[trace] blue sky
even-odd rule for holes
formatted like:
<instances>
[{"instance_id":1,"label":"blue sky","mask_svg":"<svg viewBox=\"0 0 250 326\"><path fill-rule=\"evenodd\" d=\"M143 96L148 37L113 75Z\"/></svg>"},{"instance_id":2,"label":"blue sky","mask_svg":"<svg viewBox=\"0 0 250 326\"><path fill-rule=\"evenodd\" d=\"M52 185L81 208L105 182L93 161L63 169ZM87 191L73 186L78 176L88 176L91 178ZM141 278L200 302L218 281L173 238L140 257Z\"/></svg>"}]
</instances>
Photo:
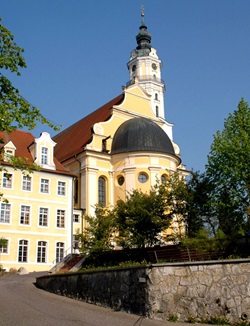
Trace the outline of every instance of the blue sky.
<instances>
[{"instance_id":1,"label":"blue sky","mask_svg":"<svg viewBox=\"0 0 250 326\"><path fill-rule=\"evenodd\" d=\"M242 97L250 103L250 0L244 0L110 0L2 0L0 14L3 23L14 34L16 43L25 49L24 56L29 67L22 72L22 76L11 79L26 99L39 108L47 118L65 128L120 94L129 77L126 65L130 54L137 44L135 38L141 22L140 7L143 3L145 9L145 22L152 37L152 43L163 63L162 77L166 83L165 104L166 119L174 125L174 140L181 148L182 159L187 168L203 171L214 135L217 130L222 130L225 118L236 109L238 103ZM32 131L36 137L43 131L48 131L53 136L54 132L43 125Z\"/></svg>"}]
</instances>

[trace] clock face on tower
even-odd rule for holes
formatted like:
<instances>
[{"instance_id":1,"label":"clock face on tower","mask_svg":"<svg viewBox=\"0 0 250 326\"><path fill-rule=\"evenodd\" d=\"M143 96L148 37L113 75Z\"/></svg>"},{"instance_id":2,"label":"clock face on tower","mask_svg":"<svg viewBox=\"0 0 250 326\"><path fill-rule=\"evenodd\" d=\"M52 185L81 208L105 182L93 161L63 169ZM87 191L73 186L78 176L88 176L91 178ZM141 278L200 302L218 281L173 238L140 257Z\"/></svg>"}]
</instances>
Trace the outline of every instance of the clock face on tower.
<instances>
[{"instance_id":1,"label":"clock face on tower","mask_svg":"<svg viewBox=\"0 0 250 326\"><path fill-rule=\"evenodd\" d=\"M157 67L155 63L153 63L152 66L153 70L157 70Z\"/></svg>"}]
</instances>

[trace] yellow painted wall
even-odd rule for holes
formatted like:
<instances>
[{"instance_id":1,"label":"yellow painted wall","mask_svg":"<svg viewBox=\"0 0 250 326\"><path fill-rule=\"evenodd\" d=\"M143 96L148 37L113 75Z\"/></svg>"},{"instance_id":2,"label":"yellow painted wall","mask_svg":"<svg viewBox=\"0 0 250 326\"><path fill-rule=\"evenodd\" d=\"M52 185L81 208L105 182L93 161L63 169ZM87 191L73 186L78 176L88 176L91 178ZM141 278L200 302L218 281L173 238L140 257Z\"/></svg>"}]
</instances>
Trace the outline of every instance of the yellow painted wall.
<instances>
[{"instance_id":1,"label":"yellow painted wall","mask_svg":"<svg viewBox=\"0 0 250 326\"><path fill-rule=\"evenodd\" d=\"M13 174L13 188L9 189L1 187L1 191L4 197L11 206L11 216L10 223L0 223L0 236L9 240L9 249L8 253L0 253L0 263L6 269L24 267L29 271L42 271L47 270L52 267L56 254L56 242L63 242L65 250L69 249L71 246L72 208L72 177L60 175L52 173L35 172L30 174L32 181L32 186L31 191L26 191L22 190L22 178L23 174L19 171L15 171L11 168L7 171ZM18 262L18 246L19 240L28 240L28 262ZM37 245L38 241L46 241L48 245L47 248L46 263L37 263ZM30 225L20 224L20 219L21 205L30 206ZM39 207L48 208L48 226L39 226ZM57 209L65 210L65 228L60 228L56 227ZM50 189L49 194L40 192L40 182L41 178L48 179L50 183ZM58 181L66 182L66 196L57 194Z\"/></svg>"}]
</instances>

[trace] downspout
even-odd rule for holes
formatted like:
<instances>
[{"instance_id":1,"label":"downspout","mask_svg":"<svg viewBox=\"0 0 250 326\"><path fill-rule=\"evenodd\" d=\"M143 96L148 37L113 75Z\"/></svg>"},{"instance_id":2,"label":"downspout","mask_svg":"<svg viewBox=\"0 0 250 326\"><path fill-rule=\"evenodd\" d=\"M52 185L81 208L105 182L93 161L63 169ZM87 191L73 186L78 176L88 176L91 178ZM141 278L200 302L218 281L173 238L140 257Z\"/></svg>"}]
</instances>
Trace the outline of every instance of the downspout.
<instances>
[{"instance_id":1,"label":"downspout","mask_svg":"<svg viewBox=\"0 0 250 326\"><path fill-rule=\"evenodd\" d=\"M77 155L75 153L74 158L79 164L78 177L78 184L77 195L78 193L77 203L80 204L80 205L77 206L81 206L81 166L81 161L77 159ZM80 183L80 187L79 185ZM80 199L80 203L79 202Z\"/></svg>"},{"instance_id":2,"label":"downspout","mask_svg":"<svg viewBox=\"0 0 250 326\"><path fill-rule=\"evenodd\" d=\"M78 206L81 206L81 161L77 159L77 155L75 153L74 158L79 164L78 175L77 196L78 194L77 200ZM81 233L83 233L83 213L84 209L81 208L81 207L77 209L80 209L82 211L81 218ZM72 217L72 247L73 245L73 215ZM73 209L74 207L74 199L72 195ZM80 187L79 185L80 183ZM80 200L80 204L79 202Z\"/></svg>"}]
</instances>

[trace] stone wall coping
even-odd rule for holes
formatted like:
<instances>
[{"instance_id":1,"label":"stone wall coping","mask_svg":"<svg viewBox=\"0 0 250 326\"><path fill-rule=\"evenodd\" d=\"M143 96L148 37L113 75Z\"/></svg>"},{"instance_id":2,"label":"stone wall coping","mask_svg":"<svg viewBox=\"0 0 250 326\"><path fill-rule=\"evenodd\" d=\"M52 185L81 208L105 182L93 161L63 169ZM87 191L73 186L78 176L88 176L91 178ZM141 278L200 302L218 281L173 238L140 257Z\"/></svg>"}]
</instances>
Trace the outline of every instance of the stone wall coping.
<instances>
[{"instance_id":1,"label":"stone wall coping","mask_svg":"<svg viewBox=\"0 0 250 326\"><path fill-rule=\"evenodd\" d=\"M75 275L101 273L112 272L116 271L117 272L126 270L137 269L149 269L161 267L172 267L170 266L178 267L176 266L183 267L187 266L204 265L208 265L227 264L231 264L250 263L250 258L242 258L240 259L228 259L214 260L198 261L176 262L172 262L143 265L135 266L131 266L115 268L106 268L94 270L89 270L77 272L59 273L44 275L37 278L41 278L62 277L67 277Z\"/></svg>"},{"instance_id":2,"label":"stone wall coping","mask_svg":"<svg viewBox=\"0 0 250 326\"><path fill-rule=\"evenodd\" d=\"M37 279L43 278L60 277L65 277L77 275L88 274L102 273L113 272L115 271L116 272L134 269L144 269L151 268L149 267L153 264L146 265L146 264L144 265L130 266L115 268L107 268L92 270L86 270L84 271L60 273L58 272L54 274L50 274L44 275L37 277Z\"/></svg>"},{"instance_id":3,"label":"stone wall coping","mask_svg":"<svg viewBox=\"0 0 250 326\"><path fill-rule=\"evenodd\" d=\"M250 263L250 258L242 258L238 259L229 259L213 260L195 261L177 262L171 262L163 263L151 264L145 267L152 268L156 267L175 266L181 266L181 267L185 266L204 265L208 265L227 264L235 264L246 263Z\"/></svg>"}]
</instances>

